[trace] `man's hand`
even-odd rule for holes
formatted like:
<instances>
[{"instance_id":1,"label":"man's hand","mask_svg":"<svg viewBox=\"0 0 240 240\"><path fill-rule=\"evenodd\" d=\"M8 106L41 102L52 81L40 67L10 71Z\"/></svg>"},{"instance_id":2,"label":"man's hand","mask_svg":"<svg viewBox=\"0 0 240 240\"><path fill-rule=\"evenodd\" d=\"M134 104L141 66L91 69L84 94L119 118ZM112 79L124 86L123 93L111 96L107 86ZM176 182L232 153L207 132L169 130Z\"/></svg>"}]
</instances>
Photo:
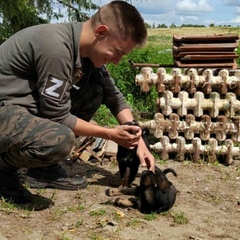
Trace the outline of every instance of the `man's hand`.
<instances>
[{"instance_id":1,"label":"man's hand","mask_svg":"<svg viewBox=\"0 0 240 240\"><path fill-rule=\"evenodd\" d=\"M154 172L155 170L155 160L153 156L149 150L148 149L145 143L142 138L140 138L137 151L137 154L140 160L141 166L146 167L150 170Z\"/></svg>"},{"instance_id":2,"label":"man's hand","mask_svg":"<svg viewBox=\"0 0 240 240\"><path fill-rule=\"evenodd\" d=\"M118 144L128 149L132 149L137 146L141 137L142 132L140 127L136 126L125 125L121 125L119 126L118 126L113 129L112 130L110 138L112 140Z\"/></svg>"}]
</instances>

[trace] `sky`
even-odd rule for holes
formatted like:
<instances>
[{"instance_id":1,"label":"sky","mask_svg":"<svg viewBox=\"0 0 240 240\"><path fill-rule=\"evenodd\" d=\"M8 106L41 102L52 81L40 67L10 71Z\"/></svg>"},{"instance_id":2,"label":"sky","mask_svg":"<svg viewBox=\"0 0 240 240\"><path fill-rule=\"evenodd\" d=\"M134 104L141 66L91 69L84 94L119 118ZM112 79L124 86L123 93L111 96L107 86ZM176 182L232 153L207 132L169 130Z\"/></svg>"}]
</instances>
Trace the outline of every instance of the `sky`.
<instances>
[{"instance_id":1,"label":"sky","mask_svg":"<svg viewBox=\"0 0 240 240\"><path fill-rule=\"evenodd\" d=\"M132 4L137 8L143 17L145 21L151 25L165 24L169 26L174 23L177 26L184 24L203 25L208 26L213 23L216 26L223 25L240 26L240 0L132 0ZM93 0L92 2L101 6L111 1L107 0Z\"/></svg>"}]
</instances>

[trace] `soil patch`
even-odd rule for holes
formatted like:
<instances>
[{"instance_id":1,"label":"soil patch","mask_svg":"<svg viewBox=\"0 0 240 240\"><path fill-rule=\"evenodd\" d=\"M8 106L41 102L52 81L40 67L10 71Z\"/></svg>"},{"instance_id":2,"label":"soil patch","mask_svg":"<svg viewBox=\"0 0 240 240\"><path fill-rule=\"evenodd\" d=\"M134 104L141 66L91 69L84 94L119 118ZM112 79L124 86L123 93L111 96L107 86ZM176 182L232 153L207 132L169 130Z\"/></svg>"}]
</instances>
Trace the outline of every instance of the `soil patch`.
<instances>
[{"instance_id":1,"label":"soil patch","mask_svg":"<svg viewBox=\"0 0 240 240\"><path fill-rule=\"evenodd\" d=\"M169 180L173 182L178 191L176 202L171 211L161 214L153 214L145 215L134 209L124 209L116 207L111 203L113 199L105 195L105 191L110 187L117 187L120 182L118 168L114 161L104 165L98 163L80 163L68 167L68 171L74 174L84 175L90 183L86 189L77 191L66 191L51 189L30 189L34 193L39 195L35 208L40 205L38 211L29 208L19 207L0 201L0 239L19 240L68 240L91 239L100 240L105 239L144 240L148 239L177 240L193 239L198 240L213 240L217 239L232 240L238 240L240 235L240 162L236 161L228 167L220 164L210 164L206 163L198 164L190 162L180 162L169 160L162 164L156 163L162 169L172 166L178 174L177 178L168 173ZM139 183L139 175L134 183ZM140 172L146 169L141 168Z\"/></svg>"}]
</instances>

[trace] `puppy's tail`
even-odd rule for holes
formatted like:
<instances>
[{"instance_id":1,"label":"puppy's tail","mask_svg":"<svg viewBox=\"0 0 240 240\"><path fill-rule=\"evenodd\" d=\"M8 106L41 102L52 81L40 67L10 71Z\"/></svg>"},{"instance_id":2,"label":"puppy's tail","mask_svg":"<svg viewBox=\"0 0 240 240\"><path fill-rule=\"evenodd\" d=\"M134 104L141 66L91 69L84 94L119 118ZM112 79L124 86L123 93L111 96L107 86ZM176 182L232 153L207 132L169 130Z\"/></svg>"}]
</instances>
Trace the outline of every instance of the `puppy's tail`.
<instances>
[{"instance_id":1,"label":"puppy's tail","mask_svg":"<svg viewBox=\"0 0 240 240\"><path fill-rule=\"evenodd\" d=\"M177 177L177 173L175 172L176 171L171 168L166 168L168 169L163 170L164 175L165 175L170 172L176 177Z\"/></svg>"}]
</instances>

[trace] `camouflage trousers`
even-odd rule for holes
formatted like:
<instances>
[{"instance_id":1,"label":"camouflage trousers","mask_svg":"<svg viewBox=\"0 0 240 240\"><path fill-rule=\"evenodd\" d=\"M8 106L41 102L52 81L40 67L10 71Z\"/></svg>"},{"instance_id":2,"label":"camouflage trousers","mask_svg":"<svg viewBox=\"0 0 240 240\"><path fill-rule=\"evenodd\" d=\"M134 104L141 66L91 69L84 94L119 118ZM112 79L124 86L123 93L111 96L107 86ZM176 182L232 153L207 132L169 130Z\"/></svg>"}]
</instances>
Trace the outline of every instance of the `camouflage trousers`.
<instances>
[{"instance_id":1,"label":"camouflage trousers","mask_svg":"<svg viewBox=\"0 0 240 240\"><path fill-rule=\"evenodd\" d=\"M61 124L45 119L37 117L29 113L25 108L15 105L0 106L0 169L12 168L31 168L47 166L55 164L67 158L75 144L76 139L74 133L67 127ZM71 113L86 121L90 121L91 119L102 103L103 95L103 90L101 85L97 83L89 83L79 89L80 90L72 89L71 94L72 108Z\"/></svg>"},{"instance_id":2,"label":"camouflage trousers","mask_svg":"<svg viewBox=\"0 0 240 240\"><path fill-rule=\"evenodd\" d=\"M0 106L0 169L5 170L24 168L29 168L46 166L55 164L66 158L74 146L76 138L73 132L66 126L49 120L37 117L31 114L23 107L15 105L8 105L4 106Z\"/></svg>"}]
</instances>

